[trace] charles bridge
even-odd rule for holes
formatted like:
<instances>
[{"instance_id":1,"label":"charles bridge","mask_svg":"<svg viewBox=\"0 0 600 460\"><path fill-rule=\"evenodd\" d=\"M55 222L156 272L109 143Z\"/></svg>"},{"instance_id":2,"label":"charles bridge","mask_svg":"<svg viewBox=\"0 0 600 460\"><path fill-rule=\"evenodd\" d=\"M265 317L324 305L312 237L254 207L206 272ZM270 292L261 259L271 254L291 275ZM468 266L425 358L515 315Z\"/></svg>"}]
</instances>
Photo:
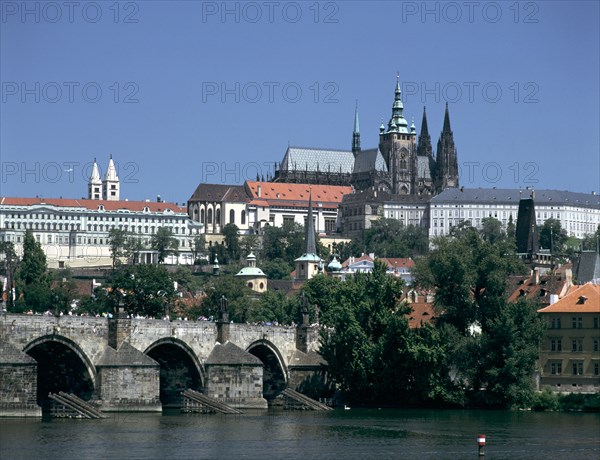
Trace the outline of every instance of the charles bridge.
<instances>
[{"instance_id":1,"label":"charles bridge","mask_svg":"<svg viewBox=\"0 0 600 460\"><path fill-rule=\"evenodd\" d=\"M226 314L217 321L176 321L127 318L121 314L114 318L71 316L38 316L11 314L0 314L0 416L41 416L42 408L49 406L48 394L63 391L97 402L103 411L160 411L166 407L181 407L183 390L190 388L239 408L266 408L286 387L307 392L324 386L326 382L325 363L317 352L319 345L319 331L309 326L307 314L298 327L268 326L230 323Z\"/></svg>"}]
</instances>

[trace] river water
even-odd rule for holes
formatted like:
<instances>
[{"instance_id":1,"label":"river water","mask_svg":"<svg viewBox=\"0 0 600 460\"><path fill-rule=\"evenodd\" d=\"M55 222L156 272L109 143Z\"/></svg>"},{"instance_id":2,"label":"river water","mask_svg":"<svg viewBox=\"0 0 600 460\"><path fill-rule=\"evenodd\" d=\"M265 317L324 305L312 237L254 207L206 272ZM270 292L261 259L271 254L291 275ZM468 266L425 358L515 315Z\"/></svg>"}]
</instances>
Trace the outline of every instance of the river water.
<instances>
[{"instance_id":1,"label":"river water","mask_svg":"<svg viewBox=\"0 0 600 460\"><path fill-rule=\"evenodd\" d=\"M243 415L184 415L175 412L163 415L141 414L118 414L104 420L53 419L49 420L0 419L0 456L2 460L22 458L31 459L127 459L132 458L155 459L384 459L478 459L476 435L486 434L485 459L600 459L600 414L481 411L363 409L339 410L327 413L307 412L287 412L279 410Z\"/></svg>"}]
</instances>

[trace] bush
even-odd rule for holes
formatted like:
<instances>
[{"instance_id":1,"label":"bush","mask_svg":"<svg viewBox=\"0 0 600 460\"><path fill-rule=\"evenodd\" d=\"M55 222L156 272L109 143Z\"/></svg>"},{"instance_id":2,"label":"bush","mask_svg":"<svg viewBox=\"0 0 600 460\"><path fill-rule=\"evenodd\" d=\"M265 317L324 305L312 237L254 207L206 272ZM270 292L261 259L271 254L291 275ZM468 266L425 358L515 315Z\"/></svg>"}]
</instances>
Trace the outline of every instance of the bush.
<instances>
[{"instance_id":1,"label":"bush","mask_svg":"<svg viewBox=\"0 0 600 460\"><path fill-rule=\"evenodd\" d=\"M531 409L535 411L556 411L560 410L561 406L560 401L560 395L553 393L547 386L540 392L536 392L533 396L532 404L531 405Z\"/></svg>"}]
</instances>

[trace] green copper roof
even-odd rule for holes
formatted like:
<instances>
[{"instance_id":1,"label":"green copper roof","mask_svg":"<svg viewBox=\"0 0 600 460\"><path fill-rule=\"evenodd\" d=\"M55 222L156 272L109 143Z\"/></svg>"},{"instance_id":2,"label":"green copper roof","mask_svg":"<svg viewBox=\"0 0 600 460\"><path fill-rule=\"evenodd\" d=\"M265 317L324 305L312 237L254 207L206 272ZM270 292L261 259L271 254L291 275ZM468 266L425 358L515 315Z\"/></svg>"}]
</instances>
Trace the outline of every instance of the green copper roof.
<instances>
[{"instance_id":1,"label":"green copper roof","mask_svg":"<svg viewBox=\"0 0 600 460\"><path fill-rule=\"evenodd\" d=\"M317 254L313 253L305 253L300 257L296 259L295 258L295 262L318 262L322 260L320 258Z\"/></svg>"},{"instance_id":2,"label":"green copper roof","mask_svg":"<svg viewBox=\"0 0 600 460\"><path fill-rule=\"evenodd\" d=\"M260 268L256 267L244 267L234 276L259 276L266 277L266 275Z\"/></svg>"}]
</instances>

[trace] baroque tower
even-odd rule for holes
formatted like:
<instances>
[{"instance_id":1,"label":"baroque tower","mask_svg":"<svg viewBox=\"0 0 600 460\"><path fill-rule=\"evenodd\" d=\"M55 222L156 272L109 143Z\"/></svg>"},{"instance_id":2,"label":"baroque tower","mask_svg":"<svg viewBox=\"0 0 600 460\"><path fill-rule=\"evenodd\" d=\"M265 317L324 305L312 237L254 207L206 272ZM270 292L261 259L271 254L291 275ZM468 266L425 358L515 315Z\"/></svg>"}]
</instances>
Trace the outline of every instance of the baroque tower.
<instances>
[{"instance_id":1,"label":"baroque tower","mask_svg":"<svg viewBox=\"0 0 600 460\"><path fill-rule=\"evenodd\" d=\"M93 169L89 180L88 187L88 199L93 200L102 200L102 184L97 163L94 157Z\"/></svg>"},{"instance_id":2,"label":"baroque tower","mask_svg":"<svg viewBox=\"0 0 600 460\"><path fill-rule=\"evenodd\" d=\"M399 80L399 76L397 76L394 101L392 111L392 115L388 123L387 130L384 125L380 130L380 136L379 149L386 163L387 169L390 175L391 184L390 185L391 193L395 194L406 195L416 193L417 167L416 142L416 133L414 129L409 129L407 121L403 115L403 105Z\"/></svg>"},{"instance_id":3,"label":"baroque tower","mask_svg":"<svg viewBox=\"0 0 600 460\"><path fill-rule=\"evenodd\" d=\"M453 134L450 126L450 122L448 104L446 103L445 113L443 127L437 146L435 180L435 186L437 193L441 192L447 188L455 188L459 186L457 151L454 143Z\"/></svg>"},{"instance_id":4,"label":"baroque tower","mask_svg":"<svg viewBox=\"0 0 600 460\"><path fill-rule=\"evenodd\" d=\"M112 157L111 153L109 160L109 162L104 181L103 180L102 184L103 199L110 201L118 201L120 198L120 183Z\"/></svg>"}]
</instances>

